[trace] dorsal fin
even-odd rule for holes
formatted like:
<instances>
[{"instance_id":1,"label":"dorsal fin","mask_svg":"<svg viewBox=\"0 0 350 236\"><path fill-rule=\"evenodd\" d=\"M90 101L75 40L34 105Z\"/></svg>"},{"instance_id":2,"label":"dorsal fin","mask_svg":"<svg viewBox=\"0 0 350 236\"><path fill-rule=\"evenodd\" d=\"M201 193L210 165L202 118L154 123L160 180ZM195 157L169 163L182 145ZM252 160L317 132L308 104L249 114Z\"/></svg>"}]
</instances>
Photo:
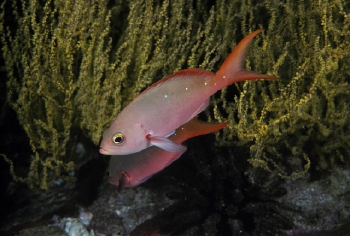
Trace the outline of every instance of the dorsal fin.
<instances>
[{"instance_id":1,"label":"dorsal fin","mask_svg":"<svg viewBox=\"0 0 350 236\"><path fill-rule=\"evenodd\" d=\"M154 83L143 91L143 92L136 96L136 98L143 94L147 93L148 91L153 89L164 83L168 82L169 80L178 79L188 79L188 77L192 77L194 79L207 79L214 76L214 73L211 72L203 69L193 68L189 68L191 69L185 69L174 73Z\"/></svg>"}]
</instances>

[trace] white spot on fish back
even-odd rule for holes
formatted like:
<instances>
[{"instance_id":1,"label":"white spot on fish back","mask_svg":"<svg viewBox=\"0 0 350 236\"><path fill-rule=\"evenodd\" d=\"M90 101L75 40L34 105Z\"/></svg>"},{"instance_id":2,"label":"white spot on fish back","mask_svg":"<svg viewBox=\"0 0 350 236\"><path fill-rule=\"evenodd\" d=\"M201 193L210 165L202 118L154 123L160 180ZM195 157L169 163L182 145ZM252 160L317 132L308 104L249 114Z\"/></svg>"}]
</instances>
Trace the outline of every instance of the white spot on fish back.
<instances>
[{"instance_id":1,"label":"white spot on fish back","mask_svg":"<svg viewBox=\"0 0 350 236\"><path fill-rule=\"evenodd\" d=\"M164 98L168 98L168 94L167 96L165 93Z\"/></svg>"},{"instance_id":2,"label":"white spot on fish back","mask_svg":"<svg viewBox=\"0 0 350 236\"><path fill-rule=\"evenodd\" d=\"M224 80L226 77L227 76L223 76Z\"/></svg>"},{"instance_id":3,"label":"white spot on fish back","mask_svg":"<svg viewBox=\"0 0 350 236\"><path fill-rule=\"evenodd\" d=\"M203 83L206 85L207 85L207 82Z\"/></svg>"},{"instance_id":4,"label":"white spot on fish back","mask_svg":"<svg viewBox=\"0 0 350 236\"><path fill-rule=\"evenodd\" d=\"M185 89L188 90L187 86Z\"/></svg>"}]
</instances>

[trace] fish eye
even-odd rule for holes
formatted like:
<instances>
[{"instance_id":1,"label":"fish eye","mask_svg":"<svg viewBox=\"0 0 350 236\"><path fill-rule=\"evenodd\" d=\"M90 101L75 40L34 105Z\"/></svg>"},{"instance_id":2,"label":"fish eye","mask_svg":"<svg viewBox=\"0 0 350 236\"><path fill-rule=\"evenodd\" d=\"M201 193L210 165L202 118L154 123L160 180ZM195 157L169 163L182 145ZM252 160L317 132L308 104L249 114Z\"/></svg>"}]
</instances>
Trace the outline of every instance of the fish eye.
<instances>
[{"instance_id":1,"label":"fish eye","mask_svg":"<svg viewBox=\"0 0 350 236\"><path fill-rule=\"evenodd\" d=\"M123 134L119 132L117 133L112 137L112 141L116 144L120 144L124 142L125 139Z\"/></svg>"}]
</instances>

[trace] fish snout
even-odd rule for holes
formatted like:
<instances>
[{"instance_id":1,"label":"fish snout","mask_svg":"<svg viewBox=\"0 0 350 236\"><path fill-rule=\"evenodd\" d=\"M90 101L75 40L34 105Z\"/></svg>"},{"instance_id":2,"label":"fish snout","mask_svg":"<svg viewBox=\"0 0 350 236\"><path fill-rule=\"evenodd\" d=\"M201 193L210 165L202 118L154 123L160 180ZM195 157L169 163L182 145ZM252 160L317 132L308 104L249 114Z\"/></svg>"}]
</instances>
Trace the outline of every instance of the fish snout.
<instances>
[{"instance_id":1,"label":"fish snout","mask_svg":"<svg viewBox=\"0 0 350 236\"><path fill-rule=\"evenodd\" d=\"M110 155L109 152L101 147L100 148L99 150L100 154L106 155Z\"/></svg>"}]
</instances>

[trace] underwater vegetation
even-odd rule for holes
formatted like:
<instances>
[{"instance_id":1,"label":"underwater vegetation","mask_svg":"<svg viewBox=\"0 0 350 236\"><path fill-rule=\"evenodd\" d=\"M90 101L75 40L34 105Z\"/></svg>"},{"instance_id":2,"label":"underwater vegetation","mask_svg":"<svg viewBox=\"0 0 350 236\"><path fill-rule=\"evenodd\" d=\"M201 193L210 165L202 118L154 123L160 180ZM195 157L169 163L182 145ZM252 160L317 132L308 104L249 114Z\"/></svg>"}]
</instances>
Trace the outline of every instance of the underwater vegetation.
<instances>
[{"instance_id":1,"label":"underwater vegetation","mask_svg":"<svg viewBox=\"0 0 350 236\"><path fill-rule=\"evenodd\" d=\"M348 82L350 71L350 3L344 0L332 1L280 1L276 0L254 1L216 1L214 5L208 1L134 1L116 0L68 1L54 0L43 2L33 0L23 1L4 1L1 6L1 32L2 51L7 73L7 102L15 111L28 137L33 154L27 176L18 176L11 156L4 157L15 180L26 183L33 188L48 189L58 178L72 180L75 166L74 147L82 135L97 145L103 132L123 107L145 88L166 75L185 68L202 68L214 72L239 41L247 34L259 28L266 30L255 39L248 51L246 68L279 77L280 82L253 81L237 84L219 92L211 100L211 104L202 117L207 120L221 122L230 121L229 126L216 135L216 145L228 147L250 145L250 155L246 157L252 165L272 172L282 177L297 177L305 173L313 162L319 169L325 169L334 163L349 161L350 128L348 99L350 91Z\"/></svg>"}]
</instances>

